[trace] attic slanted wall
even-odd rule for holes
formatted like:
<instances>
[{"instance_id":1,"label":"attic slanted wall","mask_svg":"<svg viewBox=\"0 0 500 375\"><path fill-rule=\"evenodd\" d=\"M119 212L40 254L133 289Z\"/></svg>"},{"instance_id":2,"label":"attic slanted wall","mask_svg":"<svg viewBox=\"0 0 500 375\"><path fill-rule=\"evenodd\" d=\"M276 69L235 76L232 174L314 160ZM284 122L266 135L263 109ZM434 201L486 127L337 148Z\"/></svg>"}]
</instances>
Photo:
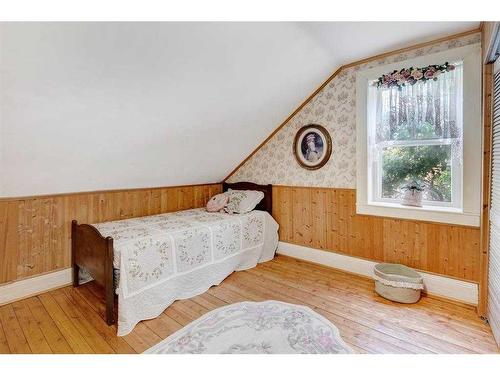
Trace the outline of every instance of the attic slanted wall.
<instances>
[{"instance_id":1,"label":"attic slanted wall","mask_svg":"<svg viewBox=\"0 0 500 375\"><path fill-rule=\"evenodd\" d=\"M311 95L274 131L244 160L223 180L228 182L247 181L263 184L341 188L355 189L356 169L356 103L355 82L356 72L380 65L387 64L480 42L480 33L477 28L469 31L375 56L342 66L338 69ZM301 127L310 123L317 123L327 128L332 138L332 156L324 167L315 171L306 170L300 167L295 160L292 150L295 133Z\"/></svg>"}]
</instances>

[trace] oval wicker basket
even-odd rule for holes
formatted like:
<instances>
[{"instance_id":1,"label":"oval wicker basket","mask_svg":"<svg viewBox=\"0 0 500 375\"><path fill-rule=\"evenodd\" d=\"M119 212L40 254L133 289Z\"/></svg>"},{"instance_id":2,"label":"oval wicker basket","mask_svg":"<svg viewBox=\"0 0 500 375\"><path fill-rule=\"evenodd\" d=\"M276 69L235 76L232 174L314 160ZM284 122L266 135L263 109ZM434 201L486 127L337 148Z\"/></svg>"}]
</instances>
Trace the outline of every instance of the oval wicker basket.
<instances>
[{"instance_id":1,"label":"oval wicker basket","mask_svg":"<svg viewBox=\"0 0 500 375\"><path fill-rule=\"evenodd\" d=\"M411 268L403 265L397 264L382 263L376 265L374 269L375 291L384 298L397 302L404 303L415 303L420 299L422 291L424 287L422 276Z\"/></svg>"}]
</instances>

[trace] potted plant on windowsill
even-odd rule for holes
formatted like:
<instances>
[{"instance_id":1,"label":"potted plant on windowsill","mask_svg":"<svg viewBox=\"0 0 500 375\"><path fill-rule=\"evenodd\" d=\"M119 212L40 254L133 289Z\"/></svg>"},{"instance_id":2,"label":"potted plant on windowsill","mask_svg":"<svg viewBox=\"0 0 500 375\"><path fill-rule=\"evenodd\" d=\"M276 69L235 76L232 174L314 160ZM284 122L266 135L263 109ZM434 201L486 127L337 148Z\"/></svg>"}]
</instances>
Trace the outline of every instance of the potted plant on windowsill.
<instances>
[{"instance_id":1,"label":"potted plant on windowsill","mask_svg":"<svg viewBox=\"0 0 500 375\"><path fill-rule=\"evenodd\" d=\"M422 207L422 196L425 189L425 185L417 180L413 180L412 182L408 183L402 187L402 199L401 204L404 205L409 206Z\"/></svg>"}]
</instances>

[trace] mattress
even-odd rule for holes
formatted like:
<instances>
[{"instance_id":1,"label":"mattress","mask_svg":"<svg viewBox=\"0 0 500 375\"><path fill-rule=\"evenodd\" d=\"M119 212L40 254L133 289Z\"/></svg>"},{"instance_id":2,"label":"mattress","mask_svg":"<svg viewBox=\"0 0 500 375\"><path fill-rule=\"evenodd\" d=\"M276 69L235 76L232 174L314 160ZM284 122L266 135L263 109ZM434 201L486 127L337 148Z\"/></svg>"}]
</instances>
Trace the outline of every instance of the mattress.
<instances>
[{"instance_id":1,"label":"mattress","mask_svg":"<svg viewBox=\"0 0 500 375\"><path fill-rule=\"evenodd\" d=\"M118 298L118 335L121 336L129 333L139 321L156 317L175 300L189 298L204 292L212 285L217 285L232 272L254 267L257 263L271 260L274 256L278 242L278 225L268 212L256 210L246 214L234 215L222 213L209 213L204 209L193 209L171 213L103 223L93 224L103 236L111 236L114 241L114 264Z\"/></svg>"}]
</instances>

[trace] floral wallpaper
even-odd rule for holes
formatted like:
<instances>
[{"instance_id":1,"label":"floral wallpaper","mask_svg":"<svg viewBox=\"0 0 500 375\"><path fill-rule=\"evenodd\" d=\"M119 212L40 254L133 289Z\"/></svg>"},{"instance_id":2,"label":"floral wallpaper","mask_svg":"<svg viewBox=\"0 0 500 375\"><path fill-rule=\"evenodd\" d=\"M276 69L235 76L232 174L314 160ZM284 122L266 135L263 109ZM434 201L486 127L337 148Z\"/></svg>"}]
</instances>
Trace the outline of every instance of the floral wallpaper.
<instances>
[{"instance_id":1,"label":"floral wallpaper","mask_svg":"<svg viewBox=\"0 0 500 375\"><path fill-rule=\"evenodd\" d=\"M247 181L262 184L271 184L297 186L306 186L340 188L356 188L356 73L361 70L405 60L419 56L438 52L480 42L480 34L477 33L397 54L352 67L344 69L254 155L229 178L228 182ZM332 140L332 153L329 161L323 168L313 171L304 169L299 166L293 154L293 140L298 128L311 123L316 123L325 127L330 133Z\"/></svg>"}]
</instances>

